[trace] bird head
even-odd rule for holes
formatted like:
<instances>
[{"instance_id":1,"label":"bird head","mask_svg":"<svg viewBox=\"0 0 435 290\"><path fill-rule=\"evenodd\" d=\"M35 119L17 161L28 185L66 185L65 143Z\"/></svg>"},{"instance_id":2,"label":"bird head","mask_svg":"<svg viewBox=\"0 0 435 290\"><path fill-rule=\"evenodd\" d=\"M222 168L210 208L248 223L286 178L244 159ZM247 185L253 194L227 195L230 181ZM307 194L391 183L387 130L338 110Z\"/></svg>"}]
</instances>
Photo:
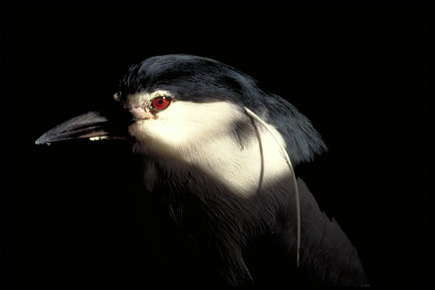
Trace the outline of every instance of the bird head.
<instances>
[{"instance_id":1,"label":"bird head","mask_svg":"<svg viewBox=\"0 0 435 290\"><path fill-rule=\"evenodd\" d=\"M131 67L120 83L118 92L114 93L112 109L86 113L65 122L45 133L35 143L40 144L80 138L99 139L125 139L133 142L133 150L148 158L165 162L166 166L181 166L185 164L195 165L212 175L220 175L224 182L242 190L247 184L258 182L258 173L261 162L268 161L263 169L266 174L275 176L286 167L283 157L279 150L278 145L285 147L294 165L302 161L310 161L313 157L327 149L309 120L287 101L280 97L262 89L259 83L251 77L227 65L211 59L188 55L167 55L148 58L142 62ZM260 127L256 126L255 121L245 112L247 107L266 123L270 130L274 130L279 139L274 139ZM245 168L251 168L255 174L249 174L237 181L230 176Z\"/></svg>"}]
</instances>

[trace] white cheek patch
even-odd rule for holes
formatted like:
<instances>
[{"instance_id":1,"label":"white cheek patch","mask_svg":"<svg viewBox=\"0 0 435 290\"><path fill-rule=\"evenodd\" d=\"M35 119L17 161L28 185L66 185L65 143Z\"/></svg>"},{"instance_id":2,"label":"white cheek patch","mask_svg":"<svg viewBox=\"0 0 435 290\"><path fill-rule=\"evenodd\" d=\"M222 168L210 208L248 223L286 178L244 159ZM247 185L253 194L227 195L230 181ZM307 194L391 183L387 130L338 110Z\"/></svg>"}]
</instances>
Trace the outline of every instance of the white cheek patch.
<instances>
[{"instance_id":1,"label":"white cheek patch","mask_svg":"<svg viewBox=\"0 0 435 290\"><path fill-rule=\"evenodd\" d=\"M174 101L167 110L162 111L158 113L158 117L154 120L141 120L130 126L130 131L139 141L143 140L149 142L153 140L156 144L148 144L149 146L157 145L156 150L164 152L165 150L169 154L179 152L173 152L184 148L197 145L208 140L217 134L225 134L228 126L236 119L229 112L234 110L229 103L225 102L205 103L201 104L190 102Z\"/></svg>"},{"instance_id":2,"label":"white cheek patch","mask_svg":"<svg viewBox=\"0 0 435 290\"><path fill-rule=\"evenodd\" d=\"M263 149L263 159L259 147L258 136L254 135L248 140L247 145L242 148L231 132L236 122L252 122L245 112L229 102L198 103L177 101L172 103L168 109L158 113L158 119L140 120L130 126L129 130L131 135L135 136L137 140L143 143L140 150L145 150L149 153L156 154L196 166L231 189L237 196L249 197L257 192L260 181L260 173L264 171L263 185L272 184L274 181L290 174L288 167L277 142L266 130L259 126L259 131ZM278 142L285 146L281 136L275 129L271 127L279 138Z\"/></svg>"}]
</instances>

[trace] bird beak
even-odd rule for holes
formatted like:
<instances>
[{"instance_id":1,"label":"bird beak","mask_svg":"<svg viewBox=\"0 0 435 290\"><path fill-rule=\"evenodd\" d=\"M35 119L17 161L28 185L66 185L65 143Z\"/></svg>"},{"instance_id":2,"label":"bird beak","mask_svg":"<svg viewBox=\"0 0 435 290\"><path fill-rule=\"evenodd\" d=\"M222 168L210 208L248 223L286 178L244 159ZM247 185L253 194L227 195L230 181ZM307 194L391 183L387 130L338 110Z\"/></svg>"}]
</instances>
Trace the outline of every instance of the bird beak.
<instances>
[{"instance_id":1,"label":"bird beak","mask_svg":"<svg viewBox=\"0 0 435 290\"><path fill-rule=\"evenodd\" d=\"M38 138L35 142L36 145L45 144L49 144L56 141L70 140L84 138L89 138L90 140L109 139L108 119L100 115L99 112L88 112L64 122L48 131Z\"/></svg>"}]
</instances>

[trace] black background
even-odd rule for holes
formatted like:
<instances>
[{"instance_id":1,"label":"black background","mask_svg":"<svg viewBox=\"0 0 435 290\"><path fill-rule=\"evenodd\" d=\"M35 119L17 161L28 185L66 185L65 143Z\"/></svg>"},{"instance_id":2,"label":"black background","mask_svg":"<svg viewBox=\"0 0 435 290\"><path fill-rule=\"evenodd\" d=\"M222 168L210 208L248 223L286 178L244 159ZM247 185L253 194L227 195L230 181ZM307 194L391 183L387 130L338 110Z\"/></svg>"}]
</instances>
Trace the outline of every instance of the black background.
<instances>
[{"instance_id":1,"label":"black background","mask_svg":"<svg viewBox=\"0 0 435 290\"><path fill-rule=\"evenodd\" d=\"M2 94L2 165L7 167L2 179L2 211L4 230L2 235L4 274L8 286L23 287L52 286L144 286L161 270L155 261L156 253L144 231L135 197L128 192L129 159L128 148L121 143L87 141L35 146L34 141L44 132L70 117L95 109L116 92L118 82L129 66L151 56L172 53L187 53L213 58L231 65L261 81L273 92L285 97L309 118L324 138L330 152L297 170L329 217L335 217L358 250L372 286L428 286L429 244L429 165L428 34L428 6L426 2L410 1L349 1L241 2L236 5L229 2L149 2L140 5L135 2L87 1L27 2L13 1L2 7L2 49L3 63Z\"/></svg>"}]
</instances>

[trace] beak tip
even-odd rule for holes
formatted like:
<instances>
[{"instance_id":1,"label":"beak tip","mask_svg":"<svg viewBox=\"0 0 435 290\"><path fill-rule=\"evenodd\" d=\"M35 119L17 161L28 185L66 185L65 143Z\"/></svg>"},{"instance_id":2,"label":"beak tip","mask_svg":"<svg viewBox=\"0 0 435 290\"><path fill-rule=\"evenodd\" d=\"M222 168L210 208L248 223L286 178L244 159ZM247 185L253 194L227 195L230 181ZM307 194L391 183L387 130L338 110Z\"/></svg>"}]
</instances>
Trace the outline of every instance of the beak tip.
<instances>
[{"instance_id":1,"label":"beak tip","mask_svg":"<svg viewBox=\"0 0 435 290\"><path fill-rule=\"evenodd\" d=\"M35 145L39 145L50 144L46 137L46 134L41 135L35 142Z\"/></svg>"},{"instance_id":2,"label":"beak tip","mask_svg":"<svg viewBox=\"0 0 435 290\"><path fill-rule=\"evenodd\" d=\"M44 141L45 137L43 134L42 136L38 138L35 142L35 145L41 145L45 143Z\"/></svg>"}]
</instances>

